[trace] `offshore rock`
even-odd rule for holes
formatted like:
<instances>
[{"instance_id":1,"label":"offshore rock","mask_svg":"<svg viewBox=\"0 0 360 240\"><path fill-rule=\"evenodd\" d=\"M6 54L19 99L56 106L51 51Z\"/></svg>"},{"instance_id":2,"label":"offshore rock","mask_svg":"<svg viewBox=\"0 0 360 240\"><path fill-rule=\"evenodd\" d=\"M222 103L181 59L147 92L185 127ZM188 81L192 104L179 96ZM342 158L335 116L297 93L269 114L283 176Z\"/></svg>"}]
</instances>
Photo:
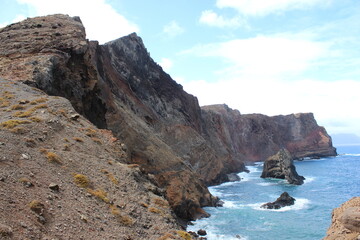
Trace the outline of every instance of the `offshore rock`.
<instances>
[{"instance_id":1,"label":"offshore rock","mask_svg":"<svg viewBox=\"0 0 360 240\"><path fill-rule=\"evenodd\" d=\"M292 158L289 152L285 149L281 149L277 154L270 157L264 162L263 171L261 177L264 178L273 178L286 179L290 184L299 185L303 184L303 180L305 180L304 176L299 176L297 172L296 171Z\"/></svg>"},{"instance_id":2,"label":"offshore rock","mask_svg":"<svg viewBox=\"0 0 360 240\"><path fill-rule=\"evenodd\" d=\"M360 197L355 197L344 203L338 208L334 209L332 215L332 222L327 232L327 236L322 240L350 240L359 239L360 235Z\"/></svg>"},{"instance_id":3,"label":"offshore rock","mask_svg":"<svg viewBox=\"0 0 360 240\"><path fill-rule=\"evenodd\" d=\"M285 192L281 194L279 198L275 199L277 200L273 202L269 202L265 204L261 205L261 208L270 209L279 209L283 207L288 206L294 205L295 201L296 200L292 197L286 192Z\"/></svg>"}]
</instances>

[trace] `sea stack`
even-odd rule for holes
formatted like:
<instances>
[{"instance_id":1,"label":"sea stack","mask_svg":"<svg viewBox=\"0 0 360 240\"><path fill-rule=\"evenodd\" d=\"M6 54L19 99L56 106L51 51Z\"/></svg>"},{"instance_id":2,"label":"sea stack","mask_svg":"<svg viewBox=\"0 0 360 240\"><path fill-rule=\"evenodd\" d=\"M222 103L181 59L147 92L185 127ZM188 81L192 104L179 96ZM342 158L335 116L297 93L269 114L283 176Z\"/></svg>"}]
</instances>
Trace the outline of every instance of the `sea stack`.
<instances>
[{"instance_id":1,"label":"sea stack","mask_svg":"<svg viewBox=\"0 0 360 240\"><path fill-rule=\"evenodd\" d=\"M269 202L267 203L262 205L261 208L270 209L279 209L286 206L290 206L295 204L295 198L291 197L287 192L283 192L280 196L280 197L276 199L277 200L273 202Z\"/></svg>"},{"instance_id":2,"label":"sea stack","mask_svg":"<svg viewBox=\"0 0 360 240\"><path fill-rule=\"evenodd\" d=\"M292 157L288 150L284 149L280 149L278 153L272 156L271 156L265 160L263 170L261 177L264 178L273 178L286 179L290 184L299 185L303 184L303 183L305 179L304 177L299 175L296 171L296 169L293 163Z\"/></svg>"}]
</instances>

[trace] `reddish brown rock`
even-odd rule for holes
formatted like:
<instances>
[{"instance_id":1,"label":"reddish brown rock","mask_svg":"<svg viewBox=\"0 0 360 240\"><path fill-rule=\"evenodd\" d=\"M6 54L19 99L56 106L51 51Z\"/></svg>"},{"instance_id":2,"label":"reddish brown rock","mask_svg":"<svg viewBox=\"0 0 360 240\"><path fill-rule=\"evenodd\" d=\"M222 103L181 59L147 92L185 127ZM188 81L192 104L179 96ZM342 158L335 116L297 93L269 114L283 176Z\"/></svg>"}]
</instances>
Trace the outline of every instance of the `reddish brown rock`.
<instances>
[{"instance_id":1,"label":"reddish brown rock","mask_svg":"<svg viewBox=\"0 0 360 240\"><path fill-rule=\"evenodd\" d=\"M360 235L360 197L355 197L344 203L338 208L334 209L332 215L332 222L327 232L327 236L322 240L350 240L359 239Z\"/></svg>"},{"instance_id":2,"label":"reddish brown rock","mask_svg":"<svg viewBox=\"0 0 360 240\"><path fill-rule=\"evenodd\" d=\"M312 113L303 113L270 117L260 114L240 114L237 110L233 110L225 105L211 105L202 107L205 128L205 138L209 140L217 152L229 152L235 162L240 160L245 162L262 161L275 154L282 148L286 148L291 154L294 159L301 159L307 157L314 158L332 156L336 156L336 150L332 145L331 138L323 127L318 126Z\"/></svg>"}]
</instances>

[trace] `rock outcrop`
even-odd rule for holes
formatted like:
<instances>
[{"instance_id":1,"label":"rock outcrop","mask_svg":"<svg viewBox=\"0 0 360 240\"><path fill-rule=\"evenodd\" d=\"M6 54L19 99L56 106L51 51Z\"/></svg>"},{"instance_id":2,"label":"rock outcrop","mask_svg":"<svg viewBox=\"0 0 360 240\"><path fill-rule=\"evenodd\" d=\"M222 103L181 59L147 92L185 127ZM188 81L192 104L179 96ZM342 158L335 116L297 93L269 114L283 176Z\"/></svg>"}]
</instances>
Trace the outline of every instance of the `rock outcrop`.
<instances>
[{"instance_id":1,"label":"rock outcrop","mask_svg":"<svg viewBox=\"0 0 360 240\"><path fill-rule=\"evenodd\" d=\"M292 197L286 192L285 192L281 194L279 198L275 199L277 200L273 202L264 203L266 204L261 205L261 208L270 209L279 209L283 207L288 206L294 205L296 200Z\"/></svg>"},{"instance_id":2,"label":"rock outcrop","mask_svg":"<svg viewBox=\"0 0 360 240\"><path fill-rule=\"evenodd\" d=\"M204 133L206 138L211 142L213 147L219 152L230 152L235 162L238 158L246 162L263 161L270 156L274 155L282 148L286 148L291 154L293 159L314 158L336 156L336 150L332 145L331 137L327 134L326 130L318 125L312 113L302 113L269 117L261 114L242 114L237 110L233 110L224 104L222 105L212 105L202 107L204 123Z\"/></svg>"},{"instance_id":3,"label":"rock outcrop","mask_svg":"<svg viewBox=\"0 0 360 240\"><path fill-rule=\"evenodd\" d=\"M277 154L272 156L265 160L261 177L264 178L271 178L286 179L290 184L299 185L303 184L303 183L305 179L303 176L299 176L293 163L292 157L291 156L289 152L285 149L281 149Z\"/></svg>"},{"instance_id":4,"label":"rock outcrop","mask_svg":"<svg viewBox=\"0 0 360 240\"><path fill-rule=\"evenodd\" d=\"M126 144L127 156L126 163L139 164L142 174L151 176L159 188L163 189L171 207L180 219L195 219L207 215L201 208L205 206L215 206L218 199L211 195L206 186L229 181L229 174L246 170L243 162L254 161L261 161L274 154L284 145L295 158L331 156L336 153L325 130L317 125L312 114L305 114L271 117L257 114L253 115L244 115L223 105L200 107L196 97L189 94L154 62L147 51L140 37L134 34L100 45L95 41L86 41L85 30L79 18L62 15L53 15L28 19L0 29L0 77L11 80L24 83L42 90L50 95L62 96L69 100L76 111L99 128L111 130L114 135Z\"/></svg>"},{"instance_id":5,"label":"rock outcrop","mask_svg":"<svg viewBox=\"0 0 360 240\"><path fill-rule=\"evenodd\" d=\"M327 236L322 240L354 240L360 238L360 197L354 197L340 206L340 207L333 210L332 218L332 222L327 232Z\"/></svg>"}]
</instances>

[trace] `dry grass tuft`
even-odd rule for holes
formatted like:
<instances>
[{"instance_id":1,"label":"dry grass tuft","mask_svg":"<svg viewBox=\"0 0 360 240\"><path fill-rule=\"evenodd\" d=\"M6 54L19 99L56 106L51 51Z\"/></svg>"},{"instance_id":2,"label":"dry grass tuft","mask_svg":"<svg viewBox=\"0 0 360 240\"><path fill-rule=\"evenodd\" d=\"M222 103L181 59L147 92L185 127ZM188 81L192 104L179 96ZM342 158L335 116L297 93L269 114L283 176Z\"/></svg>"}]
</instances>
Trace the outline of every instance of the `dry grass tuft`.
<instances>
[{"instance_id":1,"label":"dry grass tuft","mask_svg":"<svg viewBox=\"0 0 360 240\"><path fill-rule=\"evenodd\" d=\"M119 183L119 182L112 173L111 173L107 170L106 169L102 169L101 172L105 174L109 179L111 181L115 184L118 185Z\"/></svg>"},{"instance_id":2,"label":"dry grass tuft","mask_svg":"<svg viewBox=\"0 0 360 240\"><path fill-rule=\"evenodd\" d=\"M154 203L155 204L159 206L164 208L168 208L170 207L167 201L163 199L157 197L152 199Z\"/></svg>"},{"instance_id":3,"label":"dry grass tuft","mask_svg":"<svg viewBox=\"0 0 360 240\"><path fill-rule=\"evenodd\" d=\"M192 239L190 234L189 233L184 231L179 230L177 231L177 235L178 235L182 238L186 240L191 240Z\"/></svg>"},{"instance_id":4,"label":"dry grass tuft","mask_svg":"<svg viewBox=\"0 0 360 240\"><path fill-rule=\"evenodd\" d=\"M17 104L12 106L9 108L12 110L24 110L26 107L23 105Z\"/></svg>"},{"instance_id":5,"label":"dry grass tuft","mask_svg":"<svg viewBox=\"0 0 360 240\"><path fill-rule=\"evenodd\" d=\"M12 129L18 126L18 125L31 123L30 121L26 120L10 120L6 121L0 124L0 126L1 126L8 129Z\"/></svg>"},{"instance_id":6,"label":"dry grass tuft","mask_svg":"<svg viewBox=\"0 0 360 240\"><path fill-rule=\"evenodd\" d=\"M73 137L73 141L74 140L77 142L84 142L82 138L78 137Z\"/></svg>"},{"instance_id":7,"label":"dry grass tuft","mask_svg":"<svg viewBox=\"0 0 360 240\"><path fill-rule=\"evenodd\" d=\"M110 205L110 208L111 212L116 218L120 223L126 226L130 226L134 224L134 221L130 216L126 215L122 215L117 207L113 205Z\"/></svg>"},{"instance_id":8,"label":"dry grass tuft","mask_svg":"<svg viewBox=\"0 0 360 240\"><path fill-rule=\"evenodd\" d=\"M159 209L154 207L150 207L149 209L148 207L148 211L153 213L162 214L163 212Z\"/></svg>"},{"instance_id":9,"label":"dry grass tuft","mask_svg":"<svg viewBox=\"0 0 360 240\"><path fill-rule=\"evenodd\" d=\"M102 145L102 143L101 139L94 137L90 138L96 143L100 145Z\"/></svg>"},{"instance_id":10,"label":"dry grass tuft","mask_svg":"<svg viewBox=\"0 0 360 240\"><path fill-rule=\"evenodd\" d=\"M41 98L39 98L34 100L29 103L32 105L37 105L39 103L43 103L47 101L47 99L43 97Z\"/></svg>"},{"instance_id":11,"label":"dry grass tuft","mask_svg":"<svg viewBox=\"0 0 360 240\"><path fill-rule=\"evenodd\" d=\"M52 152L48 152L47 151L46 156L49 162L57 163L60 164L62 163L60 157L56 154Z\"/></svg>"},{"instance_id":12,"label":"dry grass tuft","mask_svg":"<svg viewBox=\"0 0 360 240\"><path fill-rule=\"evenodd\" d=\"M12 133L19 134L23 134L27 132L27 129L23 127L16 127L10 130Z\"/></svg>"},{"instance_id":13,"label":"dry grass tuft","mask_svg":"<svg viewBox=\"0 0 360 240\"><path fill-rule=\"evenodd\" d=\"M110 201L107 197L107 193L104 190L100 189L94 190L90 189L86 190L92 195L105 202L106 203L110 203Z\"/></svg>"},{"instance_id":14,"label":"dry grass tuft","mask_svg":"<svg viewBox=\"0 0 360 240\"><path fill-rule=\"evenodd\" d=\"M44 210L44 203L43 205L40 201L36 200L34 200L30 202L29 205L30 209L36 213L38 214L42 214Z\"/></svg>"},{"instance_id":15,"label":"dry grass tuft","mask_svg":"<svg viewBox=\"0 0 360 240\"><path fill-rule=\"evenodd\" d=\"M90 182L88 178L88 177L84 176L86 175L80 174L75 174L73 178L74 178L74 181L77 186L84 188L86 188L90 186Z\"/></svg>"},{"instance_id":16,"label":"dry grass tuft","mask_svg":"<svg viewBox=\"0 0 360 240\"><path fill-rule=\"evenodd\" d=\"M41 122L44 120L38 117L34 116L32 117L29 118L29 119L34 122Z\"/></svg>"}]
</instances>

